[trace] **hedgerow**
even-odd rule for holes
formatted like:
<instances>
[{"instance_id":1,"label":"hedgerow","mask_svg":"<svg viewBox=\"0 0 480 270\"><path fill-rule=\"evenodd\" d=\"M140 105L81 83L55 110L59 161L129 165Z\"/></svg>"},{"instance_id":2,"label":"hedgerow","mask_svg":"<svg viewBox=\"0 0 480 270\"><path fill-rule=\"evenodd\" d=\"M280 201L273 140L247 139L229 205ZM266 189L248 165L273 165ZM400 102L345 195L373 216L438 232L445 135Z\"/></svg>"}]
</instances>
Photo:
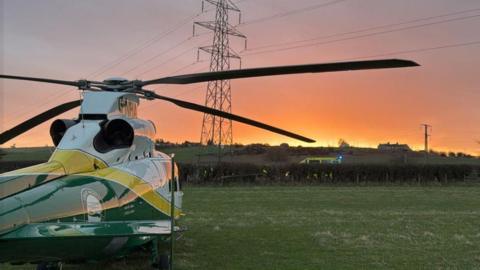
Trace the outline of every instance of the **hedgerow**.
<instances>
[{"instance_id":1,"label":"hedgerow","mask_svg":"<svg viewBox=\"0 0 480 270\"><path fill-rule=\"evenodd\" d=\"M280 165L266 165L224 163L217 165L208 165L180 164L180 177L184 183L202 185L202 184L225 185L236 183L267 184L334 184L387 183L416 183L420 184L433 182L446 184L447 183L460 182L464 181L466 177L476 173L476 167L468 165L349 165L345 164L339 165L308 165L302 164Z\"/></svg>"}]
</instances>

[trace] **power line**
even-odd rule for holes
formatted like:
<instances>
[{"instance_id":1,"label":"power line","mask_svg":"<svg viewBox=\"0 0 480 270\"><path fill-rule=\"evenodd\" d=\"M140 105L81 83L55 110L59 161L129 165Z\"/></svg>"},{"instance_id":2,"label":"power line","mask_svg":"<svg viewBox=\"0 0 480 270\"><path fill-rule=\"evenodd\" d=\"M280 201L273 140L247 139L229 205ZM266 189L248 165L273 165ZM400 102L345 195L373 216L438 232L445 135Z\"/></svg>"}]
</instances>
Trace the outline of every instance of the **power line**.
<instances>
[{"instance_id":1,"label":"power line","mask_svg":"<svg viewBox=\"0 0 480 270\"><path fill-rule=\"evenodd\" d=\"M130 50L126 53L118 58L106 64L97 70L85 76L88 78L92 77L93 78L98 76L109 70L117 65L122 63L134 56L139 54L140 52L149 47L160 40L176 31L182 27L186 25L192 20L204 13L210 12L215 9L210 9L203 12L195 14L184 19L180 22L176 24L170 29L154 36L154 37L146 41L140 45ZM65 93L65 91L69 91L72 89L60 89L59 92L51 96L45 101L41 104L36 104L35 107L40 108L57 100L65 95L71 93ZM16 119L24 116L31 113L29 109L28 111L14 113L14 115L20 115L14 119ZM242 0L238 2L248 1L246 0ZM134 70L130 69L129 71Z\"/></svg>"},{"instance_id":2,"label":"power line","mask_svg":"<svg viewBox=\"0 0 480 270\"><path fill-rule=\"evenodd\" d=\"M190 67L198 64L204 62L206 62L206 60L199 60L201 61L196 61L190 64L184 66L178 69L173 72L172 73L172 74L176 74Z\"/></svg>"},{"instance_id":3,"label":"power line","mask_svg":"<svg viewBox=\"0 0 480 270\"><path fill-rule=\"evenodd\" d=\"M421 48L408 50L398 51L386 53L372 55L359 57L349 58L340 59L337 61L346 61L351 60L364 59L376 57L388 56L413 53L418 53L437 50L444 49L460 47L463 47L476 45L480 45L480 41L472 41L474 42L469 42L453 44L437 46L433 47Z\"/></svg>"},{"instance_id":4,"label":"power line","mask_svg":"<svg viewBox=\"0 0 480 270\"><path fill-rule=\"evenodd\" d=\"M179 68L173 72L167 74L164 76L169 76L177 74L178 72L189 68L207 61L203 60L200 60L202 61L196 61L183 66ZM165 88L169 86L165 85L163 86L155 86L154 85L153 90L159 90L159 88L165 89ZM200 69L196 69L191 72L196 72L202 69L203 69L203 67ZM172 96L174 97L178 96L176 95ZM189 88L193 88L192 86ZM190 90L192 89L188 89L186 90ZM185 92L184 90L182 93ZM187 88L189 87L187 86L186 86Z\"/></svg>"},{"instance_id":5,"label":"power line","mask_svg":"<svg viewBox=\"0 0 480 270\"><path fill-rule=\"evenodd\" d=\"M97 76L105 72L111 68L121 63L138 54L145 49L167 36L175 32L184 26L188 24L193 20L204 13L198 13L193 15L183 19L183 20L176 24L170 29L161 33L146 41L139 46L129 51L124 55L117 59L107 64L98 71L88 76ZM209 12L212 10L208 10L204 12ZM105 70L103 69L108 68Z\"/></svg>"},{"instance_id":6,"label":"power line","mask_svg":"<svg viewBox=\"0 0 480 270\"><path fill-rule=\"evenodd\" d=\"M359 59L376 57L394 55L404 54L411 53L417 53L435 50L451 48L469 46L480 44L480 41L473 41L475 42L470 42L454 44L445 45L432 47L412 49L380 54L366 56L351 58L341 59L344 60L352 60ZM356 31L349 32L331 35L329 36L344 35L349 33L353 33L362 31L362 32L373 29L383 28L389 26L396 26L415 22L422 21L430 19L444 17L466 13L480 10L480 8L476 9L472 9L455 12L432 16L413 20L394 24L389 24ZM188 89L187 91L183 91L182 93L192 91L192 89ZM185 66L184 68L189 66L189 65Z\"/></svg>"},{"instance_id":7,"label":"power line","mask_svg":"<svg viewBox=\"0 0 480 270\"><path fill-rule=\"evenodd\" d=\"M175 56L168 59L161 63L146 70L136 75L136 77L139 77L149 72L159 68L159 67L164 65L172 61L177 59L190 52L192 52L194 51L190 48L187 49L176 55Z\"/></svg>"},{"instance_id":8,"label":"power line","mask_svg":"<svg viewBox=\"0 0 480 270\"><path fill-rule=\"evenodd\" d=\"M153 70L157 69L162 66L177 59L181 57L189 52L193 52L195 51L191 48L187 48L187 49L176 55L154 66L147 69L142 72L137 74L136 77L142 76L143 75ZM201 44L207 40L208 39L204 39L199 42Z\"/></svg>"},{"instance_id":9,"label":"power line","mask_svg":"<svg viewBox=\"0 0 480 270\"><path fill-rule=\"evenodd\" d=\"M193 20L201 15L215 10L215 8L210 8L212 9L207 9L199 13L197 13L184 19L178 23L173 26L172 29L163 32L146 41L141 45L131 50L125 55L104 66L108 66L109 69L127 60L133 56L136 55L145 49L152 45L158 41L180 29L182 27L188 24ZM241 0L236 2L236 4L247 1L249 0ZM104 71L98 74L94 76L101 75ZM180 43L186 42L189 38Z\"/></svg>"},{"instance_id":10,"label":"power line","mask_svg":"<svg viewBox=\"0 0 480 270\"><path fill-rule=\"evenodd\" d=\"M411 26L388 30L366 34L350 37L319 42L308 44L292 46L277 49L260 51L261 52L252 52L248 54L249 50L242 54L244 56L249 56L270 53L274 52L278 52L296 49L321 45L329 44L339 42L353 40L373 36L402 31L424 27L434 25L470 19L479 18L480 14L476 14L478 15L473 15L467 16L451 19L434 22Z\"/></svg>"},{"instance_id":11,"label":"power line","mask_svg":"<svg viewBox=\"0 0 480 270\"><path fill-rule=\"evenodd\" d=\"M290 11L282 12L274 15L252 20L239 24L238 27L241 27L265 21L288 16L300 13L302 13L315 10L324 7L336 4L341 2L348 1L346 0L333 0L335 1L331 1L324 3L318 4L302 8Z\"/></svg>"},{"instance_id":12,"label":"power line","mask_svg":"<svg viewBox=\"0 0 480 270\"><path fill-rule=\"evenodd\" d=\"M480 45L480 41L471 41L473 42L468 42L452 44L443 45L431 47L411 49L407 50L403 50L385 53L372 55L340 59L336 61L344 61L362 59L372 58L377 57L397 55L413 53L419 53L437 50L453 48L471 46L476 45ZM194 91L191 89L188 90L181 93L183 93L191 91ZM462 12L454 12L457 13L464 13L468 11L461 11ZM441 16L445 16L448 14L443 14L445 15L438 15ZM469 10L469 11L473 11L474 10ZM419 20L421 19L416 19Z\"/></svg>"},{"instance_id":13,"label":"power line","mask_svg":"<svg viewBox=\"0 0 480 270\"><path fill-rule=\"evenodd\" d=\"M121 74L120 76L122 76L154 60L180 46L189 41L193 38L207 34L208 33L203 33L201 34L192 36L187 38L172 46L158 54L155 55L142 62L126 71ZM207 9L189 18L187 18L186 22L184 22L180 23L180 27L179 28L175 29L177 30L181 27L184 26L192 20L203 14L210 12L215 10L215 8L210 8L212 9ZM241 0L234 3L237 4L242 2L249 1L247 0ZM140 73L142 74L146 73L145 71L144 73Z\"/></svg>"},{"instance_id":14,"label":"power line","mask_svg":"<svg viewBox=\"0 0 480 270\"><path fill-rule=\"evenodd\" d=\"M438 15L414 19L412 20L395 23L385 24L383 25L370 27L362 29L344 32L333 34L316 37L308 39L287 42L261 46L249 49L251 51L261 50L274 47L278 47L300 43L313 41L318 40L331 38L348 35L361 33L368 32L379 29L388 28L425 21L446 17L449 17L462 14L469 13L476 11L480 11L480 8L474 8L476 9L471 9L454 12Z\"/></svg>"},{"instance_id":15,"label":"power line","mask_svg":"<svg viewBox=\"0 0 480 270\"><path fill-rule=\"evenodd\" d=\"M151 62L163 55L173 50L179 46L183 45L183 44L192 39L192 37L188 37L190 38L185 39L178 43L172 46L158 54L155 55L142 62L137 65L132 67L126 71L121 74L120 75L120 76L124 76L124 75L129 73L145 65L146 64Z\"/></svg>"}]
</instances>

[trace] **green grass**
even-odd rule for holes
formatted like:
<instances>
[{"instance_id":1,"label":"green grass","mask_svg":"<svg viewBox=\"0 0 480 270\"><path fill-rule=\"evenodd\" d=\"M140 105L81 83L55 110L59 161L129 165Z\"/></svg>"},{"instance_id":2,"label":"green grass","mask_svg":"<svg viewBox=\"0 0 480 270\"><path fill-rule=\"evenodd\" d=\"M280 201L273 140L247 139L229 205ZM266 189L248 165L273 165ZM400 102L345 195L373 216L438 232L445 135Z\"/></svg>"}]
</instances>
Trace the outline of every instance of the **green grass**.
<instances>
[{"instance_id":1,"label":"green grass","mask_svg":"<svg viewBox=\"0 0 480 270\"><path fill-rule=\"evenodd\" d=\"M211 160L216 161L217 159L216 155L218 154L218 148L215 146L190 146L188 147L181 147L163 148L159 150L162 152L168 154L175 154L175 158L177 162L186 163L198 163L200 154L202 161Z\"/></svg>"},{"instance_id":2,"label":"green grass","mask_svg":"<svg viewBox=\"0 0 480 270\"><path fill-rule=\"evenodd\" d=\"M188 187L185 192L185 210L187 215L181 222L190 228L176 244L176 269L480 269L480 186L464 187L452 186L448 187L237 187L225 188L203 187ZM108 267L104 264L101 269L149 269L144 258L118 262ZM2 269L33 269L22 267L2 267ZM63 269L83 269L68 266Z\"/></svg>"},{"instance_id":3,"label":"green grass","mask_svg":"<svg viewBox=\"0 0 480 270\"><path fill-rule=\"evenodd\" d=\"M54 149L51 147L32 147L28 148L1 148L0 153L6 155L0 156L0 160L3 161L44 161L48 160L52 153Z\"/></svg>"}]
</instances>

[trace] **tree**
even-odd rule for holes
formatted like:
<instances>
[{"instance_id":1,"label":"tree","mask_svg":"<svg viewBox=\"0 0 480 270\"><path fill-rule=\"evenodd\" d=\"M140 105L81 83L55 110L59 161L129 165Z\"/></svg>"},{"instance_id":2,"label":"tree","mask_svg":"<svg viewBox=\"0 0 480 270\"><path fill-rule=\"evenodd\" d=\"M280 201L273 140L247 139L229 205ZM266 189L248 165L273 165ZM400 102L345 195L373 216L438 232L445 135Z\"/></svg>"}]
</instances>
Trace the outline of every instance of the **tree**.
<instances>
[{"instance_id":1,"label":"tree","mask_svg":"<svg viewBox=\"0 0 480 270\"><path fill-rule=\"evenodd\" d=\"M345 140L341 138L342 139L339 139L338 143L338 147L341 148L349 148L350 146L350 144Z\"/></svg>"}]
</instances>

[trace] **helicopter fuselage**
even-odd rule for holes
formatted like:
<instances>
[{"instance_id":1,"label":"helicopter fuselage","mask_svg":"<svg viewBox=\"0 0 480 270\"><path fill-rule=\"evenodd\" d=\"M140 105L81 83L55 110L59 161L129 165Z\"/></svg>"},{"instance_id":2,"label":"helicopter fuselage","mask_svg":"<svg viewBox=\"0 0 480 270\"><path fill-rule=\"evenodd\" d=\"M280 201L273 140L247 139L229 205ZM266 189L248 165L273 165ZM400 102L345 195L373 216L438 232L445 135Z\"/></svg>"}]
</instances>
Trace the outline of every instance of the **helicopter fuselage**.
<instances>
[{"instance_id":1,"label":"helicopter fuselage","mask_svg":"<svg viewBox=\"0 0 480 270\"><path fill-rule=\"evenodd\" d=\"M137 97L133 94L109 92L87 92L81 108L80 116L74 120L58 120L52 124L51 132L56 148L48 162L0 175L0 262L17 263L59 261L88 261L127 253L134 248L156 240L165 240L170 236L171 187L175 188L175 218L180 217L183 194L180 189L177 169L169 156L154 150L155 127L151 122L136 118Z\"/></svg>"}]
</instances>

